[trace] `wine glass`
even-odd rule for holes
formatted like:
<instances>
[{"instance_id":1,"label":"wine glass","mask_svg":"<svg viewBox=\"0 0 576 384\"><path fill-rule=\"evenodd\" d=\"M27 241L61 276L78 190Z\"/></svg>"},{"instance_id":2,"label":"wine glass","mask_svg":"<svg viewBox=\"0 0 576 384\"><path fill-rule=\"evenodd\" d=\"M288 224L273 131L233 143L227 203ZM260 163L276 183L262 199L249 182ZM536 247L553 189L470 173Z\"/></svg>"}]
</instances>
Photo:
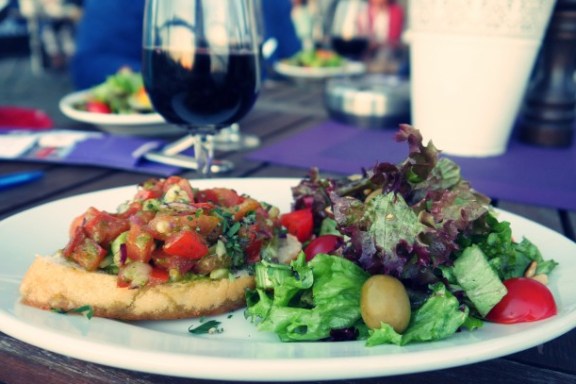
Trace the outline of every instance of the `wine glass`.
<instances>
[{"instance_id":1,"label":"wine glass","mask_svg":"<svg viewBox=\"0 0 576 384\"><path fill-rule=\"evenodd\" d=\"M180 126L188 131L188 136L172 145L157 158L146 156L149 159L178 165L184 156L180 153L193 142L194 158L185 158L186 162L204 176L229 170L233 167L232 163L214 159L213 137L215 133L235 123L249 112L257 99L261 83L259 49L255 10L253 0L147 0L145 4L142 72L146 90L156 111L170 123Z\"/></svg>"},{"instance_id":2,"label":"wine glass","mask_svg":"<svg viewBox=\"0 0 576 384\"><path fill-rule=\"evenodd\" d=\"M257 135L242 133L239 123L233 123L233 124L220 130L214 137L213 143L216 150L225 151L234 151L245 150L255 148L260 145L260 140ZM260 48L259 52L262 54L262 45L264 44L265 34L264 15L263 17L262 1L270 1L268 0L253 0L256 14L256 26L258 41ZM261 65L265 65L263 61ZM262 61L265 58L261 57Z\"/></svg>"},{"instance_id":3,"label":"wine glass","mask_svg":"<svg viewBox=\"0 0 576 384\"><path fill-rule=\"evenodd\" d=\"M334 11L332 22L330 28L331 48L340 55L352 60L360 60L369 47L369 22L368 5L365 0L339 0Z\"/></svg>"}]
</instances>

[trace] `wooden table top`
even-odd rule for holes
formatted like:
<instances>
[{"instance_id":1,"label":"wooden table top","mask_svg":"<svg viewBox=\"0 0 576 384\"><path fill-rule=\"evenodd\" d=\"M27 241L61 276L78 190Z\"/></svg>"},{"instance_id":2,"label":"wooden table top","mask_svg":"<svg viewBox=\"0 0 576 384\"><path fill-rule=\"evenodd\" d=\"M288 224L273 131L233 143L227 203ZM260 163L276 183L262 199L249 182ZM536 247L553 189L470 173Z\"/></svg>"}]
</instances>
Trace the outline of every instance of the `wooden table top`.
<instances>
[{"instance_id":1,"label":"wooden table top","mask_svg":"<svg viewBox=\"0 0 576 384\"><path fill-rule=\"evenodd\" d=\"M576 330L537 347L504 357L454 368L399 376L340 381L344 383L412 383L427 382L450 383L576 383L576 368L573 363L576 350ZM41 349L0 333L0 382L5 383L127 383L198 383L223 382L163 376L109 367L64 356ZM0 192L0 219L4 218L40 204L82 193L120 186L134 185L144 180L146 175L94 167L65 166L16 162L0 162L0 175L23 170L44 170L46 175L39 181ZM242 132L259 135L263 145L277 142L290 135L318 124L327 118L322 103L322 83L306 84L294 84L287 82L274 82L266 86L253 111L241 122ZM247 160L243 152L230 152L217 154L236 163L236 168L224 177L301 177L306 174L306 170L274 165L269 163ZM554 211L540 207L519 205L512 202L500 202L500 207L520 214L560 232L561 226ZM59 125L73 128L76 123L60 118ZM181 175L193 179L197 177L193 171L185 171Z\"/></svg>"}]
</instances>

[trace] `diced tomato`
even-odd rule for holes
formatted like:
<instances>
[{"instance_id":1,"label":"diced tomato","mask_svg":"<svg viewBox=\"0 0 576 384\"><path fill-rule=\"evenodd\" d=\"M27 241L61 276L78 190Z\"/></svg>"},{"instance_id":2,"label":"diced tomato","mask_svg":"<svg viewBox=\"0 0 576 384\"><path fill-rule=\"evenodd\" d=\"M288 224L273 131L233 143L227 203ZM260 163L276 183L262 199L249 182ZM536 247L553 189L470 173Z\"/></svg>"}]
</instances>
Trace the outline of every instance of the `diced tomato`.
<instances>
[{"instance_id":1,"label":"diced tomato","mask_svg":"<svg viewBox=\"0 0 576 384\"><path fill-rule=\"evenodd\" d=\"M117 280L117 287L120 288L129 288L130 286L130 282L126 280L119 278Z\"/></svg>"},{"instance_id":2,"label":"diced tomato","mask_svg":"<svg viewBox=\"0 0 576 384\"><path fill-rule=\"evenodd\" d=\"M196 195L196 201L201 202L212 202L216 204L220 205L224 207L233 207L240 204L245 198L239 195L235 190L224 188L214 188L198 191Z\"/></svg>"},{"instance_id":3,"label":"diced tomato","mask_svg":"<svg viewBox=\"0 0 576 384\"><path fill-rule=\"evenodd\" d=\"M156 267L154 267L151 271L149 276L149 280L148 284L151 285L163 284L169 281L169 274L167 270Z\"/></svg>"},{"instance_id":4,"label":"diced tomato","mask_svg":"<svg viewBox=\"0 0 576 384\"><path fill-rule=\"evenodd\" d=\"M251 198L247 198L236 206L234 210L234 220L239 221L245 217L248 213L256 211L261 208L261 204L256 200Z\"/></svg>"},{"instance_id":5,"label":"diced tomato","mask_svg":"<svg viewBox=\"0 0 576 384\"><path fill-rule=\"evenodd\" d=\"M120 218L106 212L97 210L97 209L91 207L85 216L85 221L83 225L85 231L88 236L89 237L101 245L106 246L120 234L129 229L130 225L127 219Z\"/></svg>"},{"instance_id":6,"label":"diced tomato","mask_svg":"<svg viewBox=\"0 0 576 384\"><path fill-rule=\"evenodd\" d=\"M537 321L548 318L557 314L557 307L553 296L547 286L531 278L520 277L508 279L503 282L508 291L501 301L490 311L486 317L490 321L509 324L514 323Z\"/></svg>"},{"instance_id":7,"label":"diced tomato","mask_svg":"<svg viewBox=\"0 0 576 384\"><path fill-rule=\"evenodd\" d=\"M261 229L258 224L256 224L249 226L243 226L238 233L238 236L243 239L242 244L245 256L246 261L250 264L260 261L261 257L261 251L265 241L270 238L269 232L265 229Z\"/></svg>"},{"instance_id":8,"label":"diced tomato","mask_svg":"<svg viewBox=\"0 0 576 384\"><path fill-rule=\"evenodd\" d=\"M162 197L163 193L164 184L164 180L158 179L150 179L141 185L139 189L134 198L134 200L141 201L152 199L157 199Z\"/></svg>"},{"instance_id":9,"label":"diced tomato","mask_svg":"<svg viewBox=\"0 0 576 384\"><path fill-rule=\"evenodd\" d=\"M175 256L167 254L163 249L159 248L153 252L152 258L153 264L156 268L166 270L169 275L176 279L181 277L192 269L197 264L197 260L192 259L180 256Z\"/></svg>"},{"instance_id":10,"label":"diced tomato","mask_svg":"<svg viewBox=\"0 0 576 384\"><path fill-rule=\"evenodd\" d=\"M142 210L142 203L139 201L134 201L130 203L126 209L115 215L120 218L127 219L136 214Z\"/></svg>"},{"instance_id":11,"label":"diced tomato","mask_svg":"<svg viewBox=\"0 0 576 384\"><path fill-rule=\"evenodd\" d=\"M208 253L209 249L204 239L198 234L196 232L187 230L176 233L167 238L163 247L164 251L170 255L184 257L197 260L203 257Z\"/></svg>"},{"instance_id":12,"label":"diced tomato","mask_svg":"<svg viewBox=\"0 0 576 384\"><path fill-rule=\"evenodd\" d=\"M84 220L84 214L77 216L72 222L69 229L69 238L73 238L79 228L83 226Z\"/></svg>"},{"instance_id":13,"label":"diced tomato","mask_svg":"<svg viewBox=\"0 0 576 384\"><path fill-rule=\"evenodd\" d=\"M186 230L193 231L202 236L207 237L217 237L219 233L220 219L215 216L203 215L205 214L197 215L193 214L187 215L180 215L158 214L149 223L149 227L155 238L162 240L165 240L169 237L181 231Z\"/></svg>"},{"instance_id":14,"label":"diced tomato","mask_svg":"<svg viewBox=\"0 0 576 384\"><path fill-rule=\"evenodd\" d=\"M286 228L289 233L296 237L300 242L304 242L308 240L312 235L313 231L313 217L312 210L308 208L297 210L281 215L280 221L282 225Z\"/></svg>"},{"instance_id":15,"label":"diced tomato","mask_svg":"<svg viewBox=\"0 0 576 384\"><path fill-rule=\"evenodd\" d=\"M198 234L205 237L212 237L220 235L220 225L221 223L220 219L215 216L200 215L198 216L186 216L186 223L185 227L187 227Z\"/></svg>"},{"instance_id":16,"label":"diced tomato","mask_svg":"<svg viewBox=\"0 0 576 384\"><path fill-rule=\"evenodd\" d=\"M164 183L163 189L164 195L176 185L180 190L184 192L184 196L181 198L189 202L194 202L194 193L189 181L187 179L177 176L169 176Z\"/></svg>"},{"instance_id":17,"label":"diced tomato","mask_svg":"<svg viewBox=\"0 0 576 384\"><path fill-rule=\"evenodd\" d=\"M106 255L107 254L106 250L95 241L87 236L82 225L78 225L74 227L74 232L62 252L65 257L74 261L89 271L93 271L96 270Z\"/></svg>"},{"instance_id":18,"label":"diced tomato","mask_svg":"<svg viewBox=\"0 0 576 384\"><path fill-rule=\"evenodd\" d=\"M151 233L147 231L144 227L133 222L126 238L126 247L127 257L132 260L146 263L151 259L152 253L156 246L155 241Z\"/></svg>"},{"instance_id":19,"label":"diced tomato","mask_svg":"<svg viewBox=\"0 0 576 384\"><path fill-rule=\"evenodd\" d=\"M335 235L331 234L327 234L318 237L311 241L306 247L304 251L306 255L306 260L310 261L316 254L323 253L329 254L339 248L343 243L342 237Z\"/></svg>"},{"instance_id":20,"label":"diced tomato","mask_svg":"<svg viewBox=\"0 0 576 384\"><path fill-rule=\"evenodd\" d=\"M216 204L218 203L218 196L216 192L212 189L207 189L205 190L201 190L197 192L195 196L197 202L208 202Z\"/></svg>"},{"instance_id":21,"label":"diced tomato","mask_svg":"<svg viewBox=\"0 0 576 384\"><path fill-rule=\"evenodd\" d=\"M68 242L62 251L63 255L68 258L72 258L72 254L77 247L83 242L86 236L81 225L77 225L71 228L71 232L70 237Z\"/></svg>"},{"instance_id":22,"label":"diced tomato","mask_svg":"<svg viewBox=\"0 0 576 384\"><path fill-rule=\"evenodd\" d=\"M245 248L246 260L249 264L253 264L258 262L261 258L261 252L263 244L263 239L255 239L251 241L250 241Z\"/></svg>"},{"instance_id":23,"label":"diced tomato","mask_svg":"<svg viewBox=\"0 0 576 384\"><path fill-rule=\"evenodd\" d=\"M95 271L106 256L107 252L106 250L93 240L87 237L85 237L77 242L73 249L68 250L65 254L67 253L69 257L81 266L88 271Z\"/></svg>"},{"instance_id":24,"label":"diced tomato","mask_svg":"<svg viewBox=\"0 0 576 384\"><path fill-rule=\"evenodd\" d=\"M210 214L214 209L216 207L214 203L210 202L194 202L196 203L191 203L190 206L194 208L197 212L197 210L201 210L205 213Z\"/></svg>"},{"instance_id":25,"label":"diced tomato","mask_svg":"<svg viewBox=\"0 0 576 384\"><path fill-rule=\"evenodd\" d=\"M144 226L150 222L156 215L156 212L152 211L145 211L141 210L136 212L129 217L131 223L135 223L139 225Z\"/></svg>"},{"instance_id":26,"label":"diced tomato","mask_svg":"<svg viewBox=\"0 0 576 384\"><path fill-rule=\"evenodd\" d=\"M112 111L110 107L104 102L93 100L91 100L86 102L86 111L93 113L97 113L110 114Z\"/></svg>"},{"instance_id":27,"label":"diced tomato","mask_svg":"<svg viewBox=\"0 0 576 384\"><path fill-rule=\"evenodd\" d=\"M140 189L136 194L134 198L137 201L143 201L151 199L156 199L161 197L161 190L159 194L156 190Z\"/></svg>"},{"instance_id":28,"label":"diced tomato","mask_svg":"<svg viewBox=\"0 0 576 384\"><path fill-rule=\"evenodd\" d=\"M193 273L205 276L218 269L225 269L230 267L232 262L231 258L227 255L218 256L212 252L201 259L197 260L192 270Z\"/></svg>"}]
</instances>

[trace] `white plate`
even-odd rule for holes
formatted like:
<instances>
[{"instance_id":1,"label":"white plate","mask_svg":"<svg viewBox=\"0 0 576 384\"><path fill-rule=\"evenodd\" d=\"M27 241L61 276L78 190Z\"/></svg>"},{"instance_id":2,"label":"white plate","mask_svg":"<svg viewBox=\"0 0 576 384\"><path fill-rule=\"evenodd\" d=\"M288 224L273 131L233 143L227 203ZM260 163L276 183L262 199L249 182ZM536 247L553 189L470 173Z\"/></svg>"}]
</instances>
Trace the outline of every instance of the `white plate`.
<instances>
[{"instance_id":1,"label":"white plate","mask_svg":"<svg viewBox=\"0 0 576 384\"><path fill-rule=\"evenodd\" d=\"M307 67L292 65L283 61L279 61L274 64L274 68L276 72L287 77L304 78L311 78L320 79L339 76L350 75L356 75L363 74L366 70L365 64L355 61L347 61L342 66L334 67Z\"/></svg>"},{"instance_id":2,"label":"white plate","mask_svg":"<svg viewBox=\"0 0 576 384\"><path fill-rule=\"evenodd\" d=\"M317 343L281 343L271 334L259 332L243 316L243 311L236 311L231 318L220 316L224 332L216 335L193 336L187 332L188 326L200 324L197 320L187 320L129 323L97 318L88 319L81 316L55 314L19 304L18 284L36 253L49 254L66 243L68 225L71 219L92 205L100 209L113 210L120 203L133 196L136 187L126 187L81 195L40 206L0 221L0 243L2 247L2 270L0 274L0 331L30 344L65 355L110 366L159 374L220 380L269 381L286 381L346 379L394 375L453 367L495 358L532 347L564 334L576 326L576 244L547 228L515 215L503 212L501 218L511 222L517 237L524 235L540 246L545 258L555 258L560 264L551 277L550 286L558 302L559 312L557 316L543 321L516 325L487 324L479 331L459 333L445 340L402 347L390 346L365 347L363 342ZM283 210L289 210L291 198L290 187L298 182L293 179L216 179L192 182L196 187L225 186L275 204Z\"/></svg>"},{"instance_id":3,"label":"white plate","mask_svg":"<svg viewBox=\"0 0 576 384\"><path fill-rule=\"evenodd\" d=\"M156 113L140 114L113 114L95 113L79 110L73 106L87 99L88 91L80 91L69 94L60 100L59 107L63 114L72 119L85 123L91 124L106 132L119 135L150 136L184 135L183 130L173 125L167 123L162 116Z\"/></svg>"}]
</instances>

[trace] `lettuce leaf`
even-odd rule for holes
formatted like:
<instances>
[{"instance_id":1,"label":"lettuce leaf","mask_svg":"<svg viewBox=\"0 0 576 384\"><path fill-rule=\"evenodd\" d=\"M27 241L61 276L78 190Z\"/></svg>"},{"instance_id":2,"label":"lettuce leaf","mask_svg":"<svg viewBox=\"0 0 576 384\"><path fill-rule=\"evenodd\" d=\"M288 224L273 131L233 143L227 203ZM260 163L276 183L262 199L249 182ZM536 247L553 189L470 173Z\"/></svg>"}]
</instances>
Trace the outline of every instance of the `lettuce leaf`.
<instances>
[{"instance_id":1,"label":"lettuce leaf","mask_svg":"<svg viewBox=\"0 0 576 384\"><path fill-rule=\"evenodd\" d=\"M275 332L282 341L301 341L322 340L330 337L331 331L353 327L361 319L360 310L360 297L362 285L369 275L352 262L340 257L321 254L315 256L308 264L301 253L297 260L293 261L290 266L262 262L256 266L256 289L246 292L247 306L245 317L256 323L259 330Z\"/></svg>"},{"instance_id":2,"label":"lettuce leaf","mask_svg":"<svg viewBox=\"0 0 576 384\"><path fill-rule=\"evenodd\" d=\"M494 271L497 273L502 281L514 277L522 276L532 261L537 263L537 274L541 273L548 274L559 264L553 260L545 260L539 250L530 240L523 238L518 242L513 239L511 226L509 222L499 221L493 214L484 216L482 221L478 223L479 228L468 234L463 235L459 240L460 246L463 249L474 244L478 246L484 253Z\"/></svg>"}]
</instances>

